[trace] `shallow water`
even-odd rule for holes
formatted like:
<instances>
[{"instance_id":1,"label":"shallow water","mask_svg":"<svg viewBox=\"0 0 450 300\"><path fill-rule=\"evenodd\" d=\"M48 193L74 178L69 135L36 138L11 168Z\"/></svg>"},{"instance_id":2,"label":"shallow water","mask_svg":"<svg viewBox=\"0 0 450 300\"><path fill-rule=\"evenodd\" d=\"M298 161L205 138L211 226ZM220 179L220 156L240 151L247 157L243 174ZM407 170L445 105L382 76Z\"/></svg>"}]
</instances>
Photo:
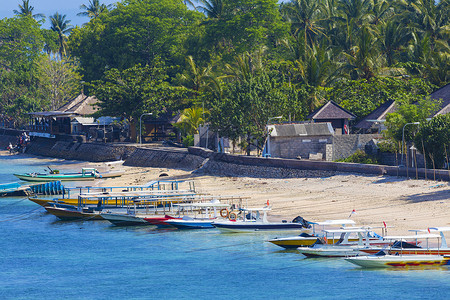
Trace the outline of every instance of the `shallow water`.
<instances>
[{"instance_id":1,"label":"shallow water","mask_svg":"<svg viewBox=\"0 0 450 300\"><path fill-rule=\"evenodd\" d=\"M450 292L450 272L448 268L423 270L363 270L340 259L306 259L295 251L286 251L265 241L273 237L290 235L283 233L223 234L216 230L161 230L151 227L125 228L115 227L103 221L67 222L59 221L39 206L21 197L0 198L0 233L2 244L0 248L0 299L151 299L155 298L174 299L259 299L392 299L448 299ZM42 160L12 156L0 158L0 183L17 181L12 172L42 171L49 162Z\"/></svg>"}]
</instances>

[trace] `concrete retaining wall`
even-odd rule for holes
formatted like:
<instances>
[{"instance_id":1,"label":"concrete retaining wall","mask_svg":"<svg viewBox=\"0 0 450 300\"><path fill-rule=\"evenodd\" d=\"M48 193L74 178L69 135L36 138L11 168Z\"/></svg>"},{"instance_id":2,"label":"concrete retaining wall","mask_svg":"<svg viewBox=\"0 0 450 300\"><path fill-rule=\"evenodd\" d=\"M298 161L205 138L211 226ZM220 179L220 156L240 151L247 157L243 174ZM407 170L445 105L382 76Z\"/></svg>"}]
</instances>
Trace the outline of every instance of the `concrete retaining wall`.
<instances>
[{"instance_id":1,"label":"concrete retaining wall","mask_svg":"<svg viewBox=\"0 0 450 300\"><path fill-rule=\"evenodd\" d=\"M400 168L396 166L372 165L290 159L266 158L216 153L202 148L192 147L188 149L160 148L140 148L124 145L65 142L57 142L46 139L36 139L27 150L28 154L96 162L124 159L127 166L156 167L194 170L198 173L204 173L213 175L234 176L247 176L267 178L312 177L330 176L337 173L356 173L378 175L405 176L416 178L416 168ZM450 172L446 170L433 170L417 169L417 178L423 178L450 181ZM8 138L0 135L0 144L7 145Z\"/></svg>"},{"instance_id":2,"label":"concrete retaining wall","mask_svg":"<svg viewBox=\"0 0 450 300\"><path fill-rule=\"evenodd\" d=\"M28 155L29 154L67 159L88 161L95 162L113 161L127 158L137 149L132 146L114 145L98 143L82 143L74 142L54 141L43 138L36 138L30 145L27 150Z\"/></svg>"},{"instance_id":3,"label":"concrete retaining wall","mask_svg":"<svg viewBox=\"0 0 450 300\"><path fill-rule=\"evenodd\" d=\"M203 156L199 156L191 154L185 149L155 149L139 148L130 155L130 157L125 161L124 165L130 166L149 167L153 167L170 168L181 169L194 170L200 167L204 160Z\"/></svg>"}]
</instances>

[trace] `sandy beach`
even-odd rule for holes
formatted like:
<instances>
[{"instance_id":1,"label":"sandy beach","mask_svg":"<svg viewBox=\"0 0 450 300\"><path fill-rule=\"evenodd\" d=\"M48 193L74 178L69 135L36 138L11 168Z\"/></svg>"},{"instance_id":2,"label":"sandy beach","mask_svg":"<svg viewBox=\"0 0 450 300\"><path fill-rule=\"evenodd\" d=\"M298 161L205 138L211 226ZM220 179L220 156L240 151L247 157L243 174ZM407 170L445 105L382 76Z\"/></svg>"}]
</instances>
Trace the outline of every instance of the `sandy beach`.
<instances>
[{"instance_id":1,"label":"sandy beach","mask_svg":"<svg viewBox=\"0 0 450 300\"><path fill-rule=\"evenodd\" d=\"M172 180L194 180L197 192L218 196L240 196L247 197L249 207L261 207L269 200L272 210L269 216L270 220L290 220L299 215L310 221L321 221L329 219L344 219L349 217L353 209L357 212L350 217L360 225L383 226L383 221L388 225L388 234L412 234L409 229L424 229L437 226L450 226L450 183L427 180L416 180L386 176L380 176L343 173L328 177L318 178L298 178L276 179L245 177L229 177L205 175L189 171L176 169L123 166L120 162L108 163L94 163L62 160L47 158L40 158L48 161L50 167L59 168L63 173L65 169L75 170L84 167L94 167L101 171L125 170L125 174L120 177L97 180L89 184L97 186L119 186L140 185L157 179ZM8 155L6 151L2 151L1 155ZM168 176L160 177L161 173Z\"/></svg>"},{"instance_id":2,"label":"sandy beach","mask_svg":"<svg viewBox=\"0 0 450 300\"><path fill-rule=\"evenodd\" d=\"M153 180L163 179L194 180L197 191L203 193L220 196L241 196L248 197L248 206L253 207L261 207L269 200L272 209L269 219L276 220L290 220L299 215L310 221L320 221L330 219L344 219L349 217L353 209L357 212L350 217L359 224L377 226L383 226L383 221L388 225L388 234L412 234L409 229L423 229L436 226L450 226L450 184L446 182L440 182L428 180L408 180L401 178L386 176L370 176L351 174L340 174L329 177L319 178L301 178L275 179L243 177L222 177L206 175L198 175L194 172L173 169L157 168L146 168L119 166L115 164L113 168L124 168L125 174L121 177L95 181L98 186L122 186L143 184ZM103 164L89 164L99 169L106 166ZM159 177L163 173L170 176Z\"/></svg>"}]
</instances>

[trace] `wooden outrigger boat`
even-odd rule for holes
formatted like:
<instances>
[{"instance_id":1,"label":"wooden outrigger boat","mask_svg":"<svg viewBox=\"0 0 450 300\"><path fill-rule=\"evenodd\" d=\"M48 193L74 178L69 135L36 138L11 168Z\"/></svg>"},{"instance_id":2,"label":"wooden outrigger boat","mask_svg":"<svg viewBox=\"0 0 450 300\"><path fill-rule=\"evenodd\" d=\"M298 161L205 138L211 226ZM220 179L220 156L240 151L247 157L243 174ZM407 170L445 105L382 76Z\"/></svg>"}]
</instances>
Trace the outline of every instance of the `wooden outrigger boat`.
<instances>
[{"instance_id":1,"label":"wooden outrigger boat","mask_svg":"<svg viewBox=\"0 0 450 300\"><path fill-rule=\"evenodd\" d=\"M80 207L69 205L59 204L55 203L52 205L44 207L47 211L62 220L104 220L100 213L100 211L92 207Z\"/></svg>"},{"instance_id":2,"label":"wooden outrigger boat","mask_svg":"<svg viewBox=\"0 0 450 300\"><path fill-rule=\"evenodd\" d=\"M410 230L417 232L426 232L428 233L422 234L418 234L407 236L387 236L383 239L395 240L397 241L391 248L386 250L387 254L394 254L400 252L403 254L426 255L450 255L450 249L447 244L446 237L445 239L444 232L450 231L450 227L433 227L428 230ZM439 239L441 244L437 247L429 247L429 238L437 238L439 245ZM370 248L361 250L369 254L374 254L380 250L376 248ZM425 239L426 241L424 246L418 246L420 239ZM404 242L406 240L412 240L415 242L413 244ZM428 232L434 232L430 235Z\"/></svg>"},{"instance_id":3,"label":"wooden outrigger boat","mask_svg":"<svg viewBox=\"0 0 450 300\"><path fill-rule=\"evenodd\" d=\"M100 198L105 205L113 205L117 206L122 205L132 205L137 200L151 200L159 198L165 199L166 198L170 198L182 200L188 197L194 197L196 192L184 191L149 191L134 191L93 193L82 194L77 198L47 199L35 197L29 197L29 200L42 206L46 206L54 202L70 205L77 205L81 204L88 205L96 205Z\"/></svg>"},{"instance_id":4,"label":"wooden outrigger boat","mask_svg":"<svg viewBox=\"0 0 450 300\"><path fill-rule=\"evenodd\" d=\"M97 178L101 178L101 176L96 169L92 168L83 168L81 173L64 173L60 174L53 171L49 173L29 173L15 174L13 175L24 181L34 181L38 182L49 181L86 181L93 180Z\"/></svg>"},{"instance_id":5,"label":"wooden outrigger boat","mask_svg":"<svg viewBox=\"0 0 450 300\"><path fill-rule=\"evenodd\" d=\"M382 250L381 253L377 255L364 256L352 257L345 258L345 260L361 267L368 268L381 268L404 267L438 267L448 265L450 261L450 257L439 255L393 255L385 254Z\"/></svg>"},{"instance_id":6,"label":"wooden outrigger boat","mask_svg":"<svg viewBox=\"0 0 450 300\"><path fill-rule=\"evenodd\" d=\"M177 218L165 220L164 223L170 225L179 229L205 229L214 228L212 222L219 220L219 214L217 210L226 210L230 208L230 204L221 203L219 201L215 201L204 203L205 202L195 203L188 203L175 205L178 209Z\"/></svg>"},{"instance_id":7,"label":"wooden outrigger boat","mask_svg":"<svg viewBox=\"0 0 450 300\"><path fill-rule=\"evenodd\" d=\"M367 268L379 268L402 267L433 267L446 265L450 264L450 256L439 254L434 254L434 252L424 252L417 254L411 254L408 248L400 247L402 248L396 248L392 247L387 251L384 249L374 254L367 256L363 256L348 258L346 258L347 261L356 265ZM387 236L382 238L386 240L393 240L402 241L410 239L416 240L416 244L418 239L425 239L428 247L428 239L433 238L441 239L441 235L437 234L418 234L411 236Z\"/></svg>"},{"instance_id":8,"label":"wooden outrigger boat","mask_svg":"<svg viewBox=\"0 0 450 300\"><path fill-rule=\"evenodd\" d=\"M324 230L325 236L333 235L333 240L336 233L341 238L334 244L331 245L327 244L316 244L311 247L302 247L296 248L300 253L308 257L345 257L361 255L369 255L360 250L367 247L371 244L375 244L385 246L389 243L378 238L370 239L369 235L371 231L369 228L342 228L344 229L330 230ZM358 234L357 241L350 241L350 234Z\"/></svg>"}]
</instances>

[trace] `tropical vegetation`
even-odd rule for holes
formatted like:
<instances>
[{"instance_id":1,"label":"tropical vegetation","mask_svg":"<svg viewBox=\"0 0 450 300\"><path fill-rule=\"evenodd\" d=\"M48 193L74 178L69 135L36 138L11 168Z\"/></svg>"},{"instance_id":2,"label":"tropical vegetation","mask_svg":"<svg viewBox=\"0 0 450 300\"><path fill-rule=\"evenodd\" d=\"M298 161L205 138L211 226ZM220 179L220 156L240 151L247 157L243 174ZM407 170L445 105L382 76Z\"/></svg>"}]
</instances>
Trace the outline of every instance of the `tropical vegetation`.
<instances>
[{"instance_id":1,"label":"tropical vegetation","mask_svg":"<svg viewBox=\"0 0 450 300\"><path fill-rule=\"evenodd\" d=\"M233 140L242 140L247 147L261 145L266 137L265 125L271 117L282 116L281 121L301 121L311 112L327 101L332 100L353 112L359 120L381 104L391 99L398 101L400 112L390 117L389 138L399 139L399 129L409 121L427 122L425 115L436 105L423 98L436 89L449 83L450 49L450 11L449 0L434 1L430 0L291 0L280 2L276 0L123 0L110 7L97 0L90 0L81 6L79 15L86 17L86 24L73 27L67 17L56 12L49 17L50 28L44 28L43 15L38 13L39 7L31 6L30 0L21 0L15 17L0 19L0 116L13 118L17 125L26 123L26 112L52 109L58 104L76 94L82 80L89 88L86 93L95 94L100 102L99 114L122 117L134 124L141 113L151 113L155 119L161 114L182 114L194 120L200 108L206 112L196 123L208 123L214 131ZM66 86L58 85L57 92L49 93L51 76L61 76L48 70L60 68L70 83ZM179 127L183 135L192 136L192 129L183 129L186 124ZM418 112L411 105L419 101Z\"/></svg>"}]
</instances>

